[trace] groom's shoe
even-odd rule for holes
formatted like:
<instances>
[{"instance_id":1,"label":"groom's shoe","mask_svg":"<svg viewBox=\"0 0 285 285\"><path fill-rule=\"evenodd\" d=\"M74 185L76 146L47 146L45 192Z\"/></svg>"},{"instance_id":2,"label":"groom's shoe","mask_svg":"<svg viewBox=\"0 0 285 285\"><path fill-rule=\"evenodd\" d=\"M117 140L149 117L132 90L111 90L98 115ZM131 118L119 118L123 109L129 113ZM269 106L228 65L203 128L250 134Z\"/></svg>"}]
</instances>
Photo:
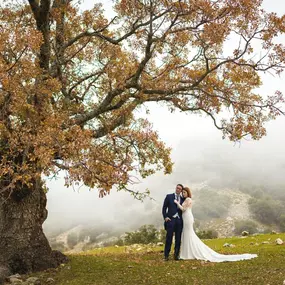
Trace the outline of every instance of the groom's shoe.
<instances>
[{"instance_id":1,"label":"groom's shoe","mask_svg":"<svg viewBox=\"0 0 285 285\"><path fill-rule=\"evenodd\" d=\"M165 255L164 260L165 261L169 261L169 257L166 257Z\"/></svg>"},{"instance_id":2,"label":"groom's shoe","mask_svg":"<svg viewBox=\"0 0 285 285\"><path fill-rule=\"evenodd\" d=\"M174 260L178 261L179 259L178 255L174 255Z\"/></svg>"}]
</instances>

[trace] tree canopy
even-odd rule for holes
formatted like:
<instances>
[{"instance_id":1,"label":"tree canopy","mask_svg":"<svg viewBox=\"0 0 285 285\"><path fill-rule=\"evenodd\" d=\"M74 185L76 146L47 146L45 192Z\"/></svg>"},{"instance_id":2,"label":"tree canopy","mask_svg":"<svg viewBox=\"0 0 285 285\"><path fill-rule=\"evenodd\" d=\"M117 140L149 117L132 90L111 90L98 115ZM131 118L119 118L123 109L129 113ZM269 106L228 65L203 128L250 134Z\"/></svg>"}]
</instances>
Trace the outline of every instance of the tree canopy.
<instances>
[{"instance_id":1,"label":"tree canopy","mask_svg":"<svg viewBox=\"0 0 285 285\"><path fill-rule=\"evenodd\" d=\"M18 186L27 187L43 174L50 175L64 169L66 175L66 186L77 182L109 192L113 186L128 190L127 185L131 183L134 170L145 177L160 169L169 174L172 169L170 150L160 139L147 120L137 118L133 113L147 102L160 102L172 111L176 109L185 112L208 115L222 132L223 136L235 141L247 136L258 139L265 135L264 123L282 113L280 108L283 98L280 90L271 95L260 94L261 74L269 72L279 75L283 71L285 58L284 45L277 42L275 38L285 32L285 18L264 11L261 6L262 0L177 0L114 0L115 18L107 19L101 4L95 4L91 10L82 11L75 0L31 0L19 2L8 0L0 5L0 172L1 194L8 198ZM227 45L230 38L232 47Z\"/></svg>"}]
</instances>

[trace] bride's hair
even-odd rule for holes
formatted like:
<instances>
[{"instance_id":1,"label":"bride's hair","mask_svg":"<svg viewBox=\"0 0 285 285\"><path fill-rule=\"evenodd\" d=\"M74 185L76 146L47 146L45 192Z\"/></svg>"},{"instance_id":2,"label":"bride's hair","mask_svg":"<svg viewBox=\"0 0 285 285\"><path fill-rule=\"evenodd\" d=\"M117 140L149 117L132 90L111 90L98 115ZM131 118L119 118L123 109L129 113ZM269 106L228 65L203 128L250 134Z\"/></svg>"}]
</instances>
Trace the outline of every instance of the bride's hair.
<instances>
[{"instance_id":1,"label":"bride's hair","mask_svg":"<svg viewBox=\"0 0 285 285\"><path fill-rule=\"evenodd\" d=\"M188 197L192 198L192 194L190 188L188 187L184 187L183 190L185 190L187 192L188 196Z\"/></svg>"}]
</instances>

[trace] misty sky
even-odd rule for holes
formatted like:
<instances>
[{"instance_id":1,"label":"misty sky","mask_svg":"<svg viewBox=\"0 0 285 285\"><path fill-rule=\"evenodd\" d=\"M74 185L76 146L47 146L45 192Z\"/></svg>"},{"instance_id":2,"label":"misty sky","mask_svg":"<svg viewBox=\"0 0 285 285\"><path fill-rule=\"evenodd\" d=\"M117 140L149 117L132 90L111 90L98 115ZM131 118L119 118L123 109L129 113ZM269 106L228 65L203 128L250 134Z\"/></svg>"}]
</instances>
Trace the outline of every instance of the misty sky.
<instances>
[{"instance_id":1,"label":"misty sky","mask_svg":"<svg viewBox=\"0 0 285 285\"><path fill-rule=\"evenodd\" d=\"M63 179L48 181L47 184L50 190L48 194L48 205L49 215L45 225L47 229L54 225L61 227L75 223L86 223L90 222L96 224L105 222L111 225L112 222L127 229L129 224L133 224L135 217L140 225L149 223L144 219L145 213L151 209L160 209L164 196L173 191L177 183L185 184L195 189L195 185L204 182L210 182L214 179L223 181L226 169L228 175L237 175L241 177L251 177L256 180L285 184L284 172L285 168L285 154L284 150L285 140L284 128L285 118L281 117L267 124L267 136L259 141L244 141L235 144L227 140L223 140L221 132L215 128L210 118L177 112L170 114L167 109L154 104L149 104L150 113L147 117L153 124L155 130L157 130L162 140L173 149L172 156L175 165L173 173L167 177L159 173L141 182L137 189L149 188L156 201L142 203L133 199L127 194L122 192L118 193L114 191L108 196L103 199L99 199L97 190L90 191L83 187L79 189L65 188ZM263 77L264 85L261 90L265 95L273 95L276 90L284 91L284 74L282 79L268 74ZM280 15L285 13L285 1L275 0L264 0L264 8L268 11L276 12ZM106 12L110 15L111 0L104 0ZM89 8L92 1L84 1L84 8ZM141 110L138 116L147 116Z\"/></svg>"}]
</instances>

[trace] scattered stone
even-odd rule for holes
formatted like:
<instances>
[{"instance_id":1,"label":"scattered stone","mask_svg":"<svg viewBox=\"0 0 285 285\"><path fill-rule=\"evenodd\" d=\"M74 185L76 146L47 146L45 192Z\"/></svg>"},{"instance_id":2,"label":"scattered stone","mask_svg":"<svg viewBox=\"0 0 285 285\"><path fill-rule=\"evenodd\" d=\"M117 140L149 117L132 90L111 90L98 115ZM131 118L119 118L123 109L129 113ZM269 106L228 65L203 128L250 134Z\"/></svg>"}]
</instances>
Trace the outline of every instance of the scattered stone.
<instances>
[{"instance_id":1,"label":"scattered stone","mask_svg":"<svg viewBox=\"0 0 285 285\"><path fill-rule=\"evenodd\" d=\"M235 245L227 243L226 243L222 246L225 247L230 247L232 248L237 247Z\"/></svg>"},{"instance_id":2,"label":"scattered stone","mask_svg":"<svg viewBox=\"0 0 285 285\"><path fill-rule=\"evenodd\" d=\"M281 238L277 238L275 241L276 244L279 245L283 245L284 243L282 239Z\"/></svg>"},{"instance_id":3,"label":"scattered stone","mask_svg":"<svg viewBox=\"0 0 285 285\"><path fill-rule=\"evenodd\" d=\"M241 235L242 233L242 236L248 236L249 234L249 232L247 231L242 231Z\"/></svg>"},{"instance_id":4,"label":"scattered stone","mask_svg":"<svg viewBox=\"0 0 285 285\"><path fill-rule=\"evenodd\" d=\"M158 241L157 246L163 246L164 245L163 242L159 242Z\"/></svg>"},{"instance_id":5,"label":"scattered stone","mask_svg":"<svg viewBox=\"0 0 285 285\"><path fill-rule=\"evenodd\" d=\"M277 232L273 230L272 229L271 234L277 234Z\"/></svg>"},{"instance_id":6,"label":"scattered stone","mask_svg":"<svg viewBox=\"0 0 285 285\"><path fill-rule=\"evenodd\" d=\"M30 277L24 282L28 285L40 285L40 283L41 283L39 278L35 277Z\"/></svg>"},{"instance_id":7,"label":"scattered stone","mask_svg":"<svg viewBox=\"0 0 285 285\"><path fill-rule=\"evenodd\" d=\"M262 244L270 244L270 242L268 241L263 241Z\"/></svg>"},{"instance_id":8,"label":"scattered stone","mask_svg":"<svg viewBox=\"0 0 285 285\"><path fill-rule=\"evenodd\" d=\"M114 246L117 248L120 246L116 245Z\"/></svg>"},{"instance_id":9,"label":"scattered stone","mask_svg":"<svg viewBox=\"0 0 285 285\"><path fill-rule=\"evenodd\" d=\"M54 283L56 281L52 278L48 278L46 282L49 284Z\"/></svg>"},{"instance_id":10,"label":"scattered stone","mask_svg":"<svg viewBox=\"0 0 285 285\"><path fill-rule=\"evenodd\" d=\"M20 283L24 282L20 279L14 277L10 277L12 278L9 278L9 282L14 285L18 284L22 284Z\"/></svg>"},{"instance_id":11,"label":"scattered stone","mask_svg":"<svg viewBox=\"0 0 285 285\"><path fill-rule=\"evenodd\" d=\"M254 242L251 242L250 245L254 245Z\"/></svg>"},{"instance_id":12,"label":"scattered stone","mask_svg":"<svg viewBox=\"0 0 285 285\"><path fill-rule=\"evenodd\" d=\"M21 279L21 275L17 273L18 274L15 274L8 277L10 278L16 278Z\"/></svg>"}]
</instances>

